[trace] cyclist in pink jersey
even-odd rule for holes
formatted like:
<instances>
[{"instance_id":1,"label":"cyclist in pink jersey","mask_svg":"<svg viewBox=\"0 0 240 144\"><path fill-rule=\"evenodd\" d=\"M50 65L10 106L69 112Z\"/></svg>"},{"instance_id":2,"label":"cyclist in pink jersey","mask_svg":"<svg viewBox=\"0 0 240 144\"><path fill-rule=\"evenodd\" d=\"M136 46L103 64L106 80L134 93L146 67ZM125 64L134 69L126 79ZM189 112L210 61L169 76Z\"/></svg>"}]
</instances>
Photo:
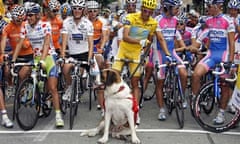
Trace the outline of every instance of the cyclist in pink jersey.
<instances>
[{"instance_id":1,"label":"cyclist in pink jersey","mask_svg":"<svg viewBox=\"0 0 240 144\"><path fill-rule=\"evenodd\" d=\"M202 76L206 74L207 73L209 69L213 68L216 64L222 62L222 61L229 62L230 66L232 62L234 57L234 51L235 47L234 43L235 27L232 19L226 15L222 14L222 7L224 0L208 0L207 2L208 10L211 15L211 17L207 18L206 23L207 29L204 30L197 40L197 43L194 43L192 46L188 47L191 51L196 52L200 46L201 42L204 38L209 37L209 46L207 55L196 65L192 78L192 96L195 97L198 93L200 88L200 84L199 82ZM220 124L224 123L225 118L224 117L224 113L227 106L227 103L229 99L229 95L230 89L228 85L226 84L222 84L221 87L222 91L221 89L222 95L220 101L220 109L218 113L216 118L213 120L214 124Z\"/></svg>"},{"instance_id":2,"label":"cyclist in pink jersey","mask_svg":"<svg viewBox=\"0 0 240 144\"><path fill-rule=\"evenodd\" d=\"M160 45L159 41L154 40L153 45L153 59L154 65L158 64L162 64L168 61L172 61L172 59L176 60L178 62L183 62L181 58L176 54L174 43L176 42L181 47L185 47L185 45L182 39L180 32L176 30L177 24L177 20L176 15L180 14L179 13L180 6L182 5L182 0L164 0L163 3L163 14L160 15L155 18L158 22L158 26L156 30L157 32L155 33L162 33L163 36L167 44L167 49L161 46ZM157 100L160 110L158 117L159 120L164 120L166 119L166 115L164 107L163 94L163 87L165 76L165 68L160 68L157 77L156 92ZM187 80L187 73L186 69L184 65L179 65L179 72L182 84L183 92L185 88Z\"/></svg>"}]
</instances>

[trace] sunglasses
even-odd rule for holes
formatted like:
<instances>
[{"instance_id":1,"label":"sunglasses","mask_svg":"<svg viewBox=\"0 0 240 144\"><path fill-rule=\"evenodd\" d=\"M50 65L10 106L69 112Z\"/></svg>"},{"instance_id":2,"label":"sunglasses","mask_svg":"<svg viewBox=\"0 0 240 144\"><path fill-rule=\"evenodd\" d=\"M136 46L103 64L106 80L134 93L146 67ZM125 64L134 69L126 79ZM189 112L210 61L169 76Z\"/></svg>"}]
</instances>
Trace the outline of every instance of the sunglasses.
<instances>
[{"instance_id":1,"label":"sunglasses","mask_svg":"<svg viewBox=\"0 0 240 144\"><path fill-rule=\"evenodd\" d=\"M153 14L153 10L145 9L147 8L142 8L143 13L152 15Z\"/></svg>"},{"instance_id":2,"label":"sunglasses","mask_svg":"<svg viewBox=\"0 0 240 144\"><path fill-rule=\"evenodd\" d=\"M136 7L136 4L128 4L127 7Z\"/></svg>"},{"instance_id":3,"label":"sunglasses","mask_svg":"<svg viewBox=\"0 0 240 144\"><path fill-rule=\"evenodd\" d=\"M51 11L54 13L56 13L60 10L55 9Z\"/></svg>"},{"instance_id":4,"label":"sunglasses","mask_svg":"<svg viewBox=\"0 0 240 144\"><path fill-rule=\"evenodd\" d=\"M96 10L88 10L89 13L95 13L99 11Z\"/></svg>"},{"instance_id":5,"label":"sunglasses","mask_svg":"<svg viewBox=\"0 0 240 144\"><path fill-rule=\"evenodd\" d=\"M72 7L72 10L83 10L85 8L81 7Z\"/></svg>"},{"instance_id":6,"label":"sunglasses","mask_svg":"<svg viewBox=\"0 0 240 144\"><path fill-rule=\"evenodd\" d=\"M29 17L31 17L36 14L30 14L32 13L26 15Z\"/></svg>"},{"instance_id":7,"label":"sunglasses","mask_svg":"<svg viewBox=\"0 0 240 144\"><path fill-rule=\"evenodd\" d=\"M183 23L177 23L177 25L181 25L181 26L185 24Z\"/></svg>"}]
</instances>

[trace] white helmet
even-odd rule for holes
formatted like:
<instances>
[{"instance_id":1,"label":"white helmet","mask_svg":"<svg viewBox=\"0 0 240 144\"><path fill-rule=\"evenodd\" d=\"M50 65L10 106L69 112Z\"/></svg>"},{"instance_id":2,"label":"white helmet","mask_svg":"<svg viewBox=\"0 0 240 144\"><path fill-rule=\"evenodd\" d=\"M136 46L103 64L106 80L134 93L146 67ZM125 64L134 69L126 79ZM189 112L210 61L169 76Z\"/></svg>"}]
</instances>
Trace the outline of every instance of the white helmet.
<instances>
[{"instance_id":1,"label":"white helmet","mask_svg":"<svg viewBox=\"0 0 240 144\"><path fill-rule=\"evenodd\" d=\"M75 6L81 7L85 7L85 0L72 0L71 3L71 7L77 7Z\"/></svg>"},{"instance_id":2,"label":"white helmet","mask_svg":"<svg viewBox=\"0 0 240 144\"><path fill-rule=\"evenodd\" d=\"M138 1L136 0L126 0L126 2L127 4L132 3L136 3Z\"/></svg>"},{"instance_id":3,"label":"white helmet","mask_svg":"<svg viewBox=\"0 0 240 144\"><path fill-rule=\"evenodd\" d=\"M96 9L100 8L99 3L93 0L91 1L87 1L87 8L90 9Z\"/></svg>"},{"instance_id":4,"label":"white helmet","mask_svg":"<svg viewBox=\"0 0 240 144\"><path fill-rule=\"evenodd\" d=\"M55 10L59 10L61 5L59 1L57 0L50 0L48 4L48 6L50 10L51 11Z\"/></svg>"}]
</instances>

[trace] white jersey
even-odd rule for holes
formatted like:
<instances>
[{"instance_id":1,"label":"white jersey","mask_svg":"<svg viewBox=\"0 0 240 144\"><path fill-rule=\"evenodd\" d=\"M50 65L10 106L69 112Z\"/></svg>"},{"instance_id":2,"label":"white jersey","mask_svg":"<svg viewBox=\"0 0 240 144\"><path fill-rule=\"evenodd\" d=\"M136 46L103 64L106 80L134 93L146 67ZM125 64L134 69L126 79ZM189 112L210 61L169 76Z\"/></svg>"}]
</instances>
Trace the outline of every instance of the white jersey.
<instances>
[{"instance_id":1,"label":"white jersey","mask_svg":"<svg viewBox=\"0 0 240 144\"><path fill-rule=\"evenodd\" d=\"M34 51L34 53L36 56L40 56L42 53L43 46L44 44L44 40L46 35L50 35L50 38L52 38L51 33L52 33L51 26L52 25L48 22L44 22L40 20L39 20L37 24L33 27L32 28L28 22L23 23L21 29L20 37L23 38L28 38ZM50 55L56 54L55 49L52 42L52 39L50 41L50 45L48 53Z\"/></svg>"},{"instance_id":2,"label":"white jersey","mask_svg":"<svg viewBox=\"0 0 240 144\"><path fill-rule=\"evenodd\" d=\"M68 40L69 54L72 55L84 53L89 51L88 40L88 36L93 36L94 29L93 26L92 22L87 19L86 17L82 17L80 21L76 26L76 22L75 24L73 17L68 17L63 21L63 25L62 32L60 33L67 34L68 34Z\"/></svg>"}]
</instances>

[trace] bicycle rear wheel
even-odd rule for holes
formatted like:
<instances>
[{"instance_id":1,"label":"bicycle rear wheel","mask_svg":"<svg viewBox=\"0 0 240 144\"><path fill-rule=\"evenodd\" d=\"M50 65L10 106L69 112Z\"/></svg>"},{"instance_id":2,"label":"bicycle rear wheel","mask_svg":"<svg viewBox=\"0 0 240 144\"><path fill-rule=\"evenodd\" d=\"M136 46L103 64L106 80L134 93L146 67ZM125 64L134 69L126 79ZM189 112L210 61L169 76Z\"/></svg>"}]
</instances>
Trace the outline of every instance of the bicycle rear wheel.
<instances>
[{"instance_id":1,"label":"bicycle rear wheel","mask_svg":"<svg viewBox=\"0 0 240 144\"><path fill-rule=\"evenodd\" d=\"M38 119L40 107L40 97L37 86L34 92L34 89L33 91L34 85L32 78L27 78L29 79L25 79L20 85L18 89L16 94L17 98L16 117L18 123L20 127L24 130L29 130L33 128L36 124Z\"/></svg>"},{"instance_id":2,"label":"bicycle rear wheel","mask_svg":"<svg viewBox=\"0 0 240 144\"><path fill-rule=\"evenodd\" d=\"M78 103L76 98L77 92L77 81L78 80L74 79L72 81L72 89L70 101L70 115L69 113L70 119L70 129L71 129L73 128L74 118L76 116L78 107Z\"/></svg>"},{"instance_id":3,"label":"bicycle rear wheel","mask_svg":"<svg viewBox=\"0 0 240 144\"><path fill-rule=\"evenodd\" d=\"M222 124L214 124L213 120L217 115L217 114L219 111L219 100L215 97L214 90L214 83L212 80L204 85L200 91L198 97L197 95L196 100L194 106L194 118L203 129L213 132L217 132L217 133L226 131L234 127L237 122L239 121L240 117L240 111L238 110L233 114L227 112L223 113L225 114L225 122ZM219 81L218 86L220 89L220 83ZM220 91L220 96L221 94L221 89Z\"/></svg>"},{"instance_id":4,"label":"bicycle rear wheel","mask_svg":"<svg viewBox=\"0 0 240 144\"><path fill-rule=\"evenodd\" d=\"M177 79L177 77L175 77L175 82L178 82L173 85L175 85L174 92L174 99L176 111L177 120L180 128L183 128L184 124L184 115L183 100L183 95L181 85L180 79Z\"/></svg>"}]
</instances>

